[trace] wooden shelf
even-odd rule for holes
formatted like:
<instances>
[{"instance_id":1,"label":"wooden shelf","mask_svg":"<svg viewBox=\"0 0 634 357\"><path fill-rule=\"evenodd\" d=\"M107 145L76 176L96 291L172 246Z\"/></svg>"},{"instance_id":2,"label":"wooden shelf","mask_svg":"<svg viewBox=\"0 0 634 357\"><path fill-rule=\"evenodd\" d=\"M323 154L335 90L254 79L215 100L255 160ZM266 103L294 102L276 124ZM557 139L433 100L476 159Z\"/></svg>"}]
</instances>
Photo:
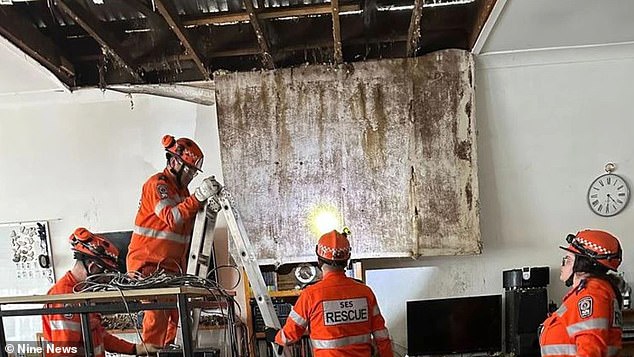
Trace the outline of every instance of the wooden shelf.
<instances>
[{"instance_id":1,"label":"wooden shelf","mask_svg":"<svg viewBox=\"0 0 634 357\"><path fill-rule=\"evenodd\" d=\"M280 291L269 291L268 293L271 298L295 297L299 296L301 294L301 290L284 290ZM250 297L250 298L254 298L253 294L251 292Z\"/></svg>"},{"instance_id":2,"label":"wooden shelf","mask_svg":"<svg viewBox=\"0 0 634 357\"><path fill-rule=\"evenodd\" d=\"M137 331L134 329L110 329L106 331L112 334L123 334L136 333ZM225 325L211 325L209 326L199 326L198 330L200 331L209 330L218 330L227 328L227 326ZM142 332L142 328L139 328L139 332Z\"/></svg>"}]
</instances>

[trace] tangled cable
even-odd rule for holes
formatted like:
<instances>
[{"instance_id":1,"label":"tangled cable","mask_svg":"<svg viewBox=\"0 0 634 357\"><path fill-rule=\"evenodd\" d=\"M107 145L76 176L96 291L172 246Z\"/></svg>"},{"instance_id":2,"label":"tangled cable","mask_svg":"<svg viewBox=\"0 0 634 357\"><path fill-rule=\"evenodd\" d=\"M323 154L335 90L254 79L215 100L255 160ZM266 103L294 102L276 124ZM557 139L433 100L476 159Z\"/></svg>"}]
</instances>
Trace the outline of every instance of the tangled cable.
<instances>
[{"instance_id":1,"label":"tangled cable","mask_svg":"<svg viewBox=\"0 0 634 357\"><path fill-rule=\"evenodd\" d=\"M129 290L188 286L205 289L210 292L215 301L226 301L228 306L237 306L239 317L241 307L228 292L239 285L241 274L237 267L232 265L221 265L209 271L207 277L221 268L229 268L237 270L238 279L233 287L226 289L213 280L190 274L176 274L168 272L158 267L149 277L137 272L131 272L127 274L119 273L103 273L90 275L86 280L75 285L74 292L118 291L125 306L130 321L134 321L123 291ZM224 311L221 304L218 311L200 310L202 311L217 314L225 319L228 325L241 329L241 322L235 320L234 312ZM225 329L227 339L229 343L224 346L230 345L234 356L238 356L238 344L243 345L244 341L240 343L233 329ZM136 333L142 342L140 333L135 325Z\"/></svg>"}]
</instances>

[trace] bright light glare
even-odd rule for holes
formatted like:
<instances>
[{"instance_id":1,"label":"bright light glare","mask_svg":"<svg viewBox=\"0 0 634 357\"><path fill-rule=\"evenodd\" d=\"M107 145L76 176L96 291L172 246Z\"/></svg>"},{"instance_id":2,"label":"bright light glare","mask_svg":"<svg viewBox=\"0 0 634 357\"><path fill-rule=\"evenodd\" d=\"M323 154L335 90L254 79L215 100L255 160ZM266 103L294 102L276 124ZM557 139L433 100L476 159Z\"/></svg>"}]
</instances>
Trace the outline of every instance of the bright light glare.
<instances>
[{"instance_id":1,"label":"bright light glare","mask_svg":"<svg viewBox=\"0 0 634 357\"><path fill-rule=\"evenodd\" d=\"M309 214L308 218L308 222L311 233L318 238L322 235L335 229L341 229L342 224L341 219L341 215L339 211L335 206L323 204L312 209Z\"/></svg>"}]
</instances>

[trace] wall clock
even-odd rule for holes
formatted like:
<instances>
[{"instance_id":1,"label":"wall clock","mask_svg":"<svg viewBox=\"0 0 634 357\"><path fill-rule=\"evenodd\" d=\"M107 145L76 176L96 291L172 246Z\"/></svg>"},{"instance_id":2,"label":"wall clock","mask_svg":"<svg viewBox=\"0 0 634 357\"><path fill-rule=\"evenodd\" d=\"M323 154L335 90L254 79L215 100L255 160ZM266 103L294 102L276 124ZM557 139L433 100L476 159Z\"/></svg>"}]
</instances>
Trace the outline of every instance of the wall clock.
<instances>
[{"instance_id":1,"label":"wall clock","mask_svg":"<svg viewBox=\"0 0 634 357\"><path fill-rule=\"evenodd\" d=\"M615 165L609 162L605 167L606 173L596 178L590 185L587 192L587 201L590 208L595 214L606 217L614 216L621 212L626 207L630 197L630 192L628 184L621 176L614 173Z\"/></svg>"}]
</instances>

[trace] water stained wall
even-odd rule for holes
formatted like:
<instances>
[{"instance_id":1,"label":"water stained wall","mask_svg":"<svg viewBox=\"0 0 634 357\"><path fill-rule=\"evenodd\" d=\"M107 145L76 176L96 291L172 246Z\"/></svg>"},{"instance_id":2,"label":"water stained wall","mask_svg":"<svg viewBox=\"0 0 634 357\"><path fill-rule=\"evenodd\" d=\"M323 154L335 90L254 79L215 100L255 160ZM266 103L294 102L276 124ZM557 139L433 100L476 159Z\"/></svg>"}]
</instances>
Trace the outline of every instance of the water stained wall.
<instances>
[{"instance_id":1,"label":"water stained wall","mask_svg":"<svg viewBox=\"0 0 634 357\"><path fill-rule=\"evenodd\" d=\"M315 206L326 204L338 207L346 224L352 231L353 258L475 254L481 251L479 224L475 129L473 59L469 52L458 50L445 50L421 57L356 63L338 67L312 66L263 72L215 74L221 154L225 183L233 192L248 233L264 263L280 263L315 260L314 249L317 239L308 228L308 217Z\"/></svg>"}]
</instances>

